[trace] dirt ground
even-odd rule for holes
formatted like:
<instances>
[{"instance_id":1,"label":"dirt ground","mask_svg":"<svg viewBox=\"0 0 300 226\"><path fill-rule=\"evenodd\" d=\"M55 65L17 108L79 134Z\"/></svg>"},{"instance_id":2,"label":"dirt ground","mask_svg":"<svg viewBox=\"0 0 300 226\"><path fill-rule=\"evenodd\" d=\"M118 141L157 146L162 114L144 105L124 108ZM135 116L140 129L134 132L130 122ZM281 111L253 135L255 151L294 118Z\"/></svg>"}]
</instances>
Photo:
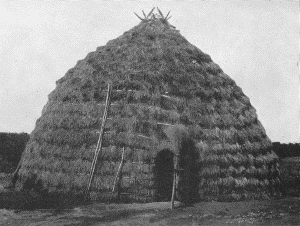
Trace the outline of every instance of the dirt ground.
<instances>
[{"instance_id":1,"label":"dirt ground","mask_svg":"<svg viewBox=\"0 0 300 226\"><path fill-rule=\"evenodd\" d=\"M52 206L47 203L46 205L42 203L39 197L29 193L20 193L3 189L8 185L9 177L0 178L0 226L51 226L65 225L80 226L91 226L104 225L111 226L115 225L128 226L135 226L140 225L144 226L151 225L169 226L202 225L270 225L282 225L286 226L291 225L300 225L300 197L294 197L290 196L285 198L257 201L229 202L201 202L189 207L180 207L179 203L175 203L175 209L170 211L170 202L139 204L115 204L95 203L84 205L75 204L54 209L35 209L39 206ZM28 210L28 206L35 207Z\"/></svg>"},{"instance_id":2,"label":"dirt ground","mask_svg":"<svg viewBox=\"0 0 300 226\"><path fill-rule=\"evenodd\" d=\"M0 225L7 226L5 225L18 226L24 225L33 226L61 225L84 226L88 226L105 225L110 226L115 225L130 226L141 225L145 226L150 225L172 226L197 225L283 225L300 225L300 198L292 197L288 197L283 199L258 201L236 202L201 202L189 207L179 207L177 202L174 210L169 209L170 203L166 202L141 204L103 204L96 203L83 206L78 206L74 208L57 210L53 209L46 209L27 211L23 211L0 209Z\"/></svg>"}]
</instances>

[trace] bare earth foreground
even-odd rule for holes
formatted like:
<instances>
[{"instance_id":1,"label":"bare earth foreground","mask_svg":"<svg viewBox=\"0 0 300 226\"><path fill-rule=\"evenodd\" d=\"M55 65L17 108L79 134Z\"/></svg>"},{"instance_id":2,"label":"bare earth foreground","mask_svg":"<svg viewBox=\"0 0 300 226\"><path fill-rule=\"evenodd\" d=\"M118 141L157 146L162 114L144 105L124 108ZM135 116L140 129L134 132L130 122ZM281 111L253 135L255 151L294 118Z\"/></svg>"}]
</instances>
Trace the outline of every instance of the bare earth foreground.
<instances>
[{"instance_id":1,"label":"bare earth foreground","mask_svg":"<svg viewBox=\"0 0 300 226\"><path fill-rule=\"evenodd\" d=\"M300 225L300 198L292 197L288 197L283 199L258 201L236 202L204 202L198 203L191 207L178 207L172 211L168 208L170 204L166 202L141 204L91 204L70 209L54 210L55 209L23 211L0 209L0 225L10 225L14 226L25 225L32 226L43 225L75 225L79 226L98 225L144 225L179 225L255 225Z\"/></svg>"}]
</instances>

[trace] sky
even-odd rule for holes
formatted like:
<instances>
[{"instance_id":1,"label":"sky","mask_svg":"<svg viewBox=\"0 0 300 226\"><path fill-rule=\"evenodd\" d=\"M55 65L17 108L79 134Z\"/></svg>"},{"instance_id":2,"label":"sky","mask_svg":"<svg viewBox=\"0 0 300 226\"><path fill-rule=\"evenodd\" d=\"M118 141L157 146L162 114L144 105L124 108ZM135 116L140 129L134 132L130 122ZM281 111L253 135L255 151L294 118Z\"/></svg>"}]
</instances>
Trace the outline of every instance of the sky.
<instances>
[{"instance_id":1,"label":"sky","mask_svg":"<svg viewBox=\"0 0 300 226\"><path fill-rule=\"evenodd\" d=\"M299 59L299 2L295 0L258 0L214 1L210 0L194 1L63 1L5 1L0 1L0 132L25 132L30 133L34 129L36 120L41 116L43 106L47 103L48 95L55 87L55 82L59 79L80 60L86 57L89 52L95 51L98 46L103 46L110 40L116 38L140 22L133 12L142 15L142 10L148 12L154 7L158 7L166 14L170 9L172 17L169 22L176 27L187 40L209 55L237 84L250 99L251 103L257 111L258 116L271 140L287 143L292 142L300 142L300 120Z\"/></svg>"}]
</instances>

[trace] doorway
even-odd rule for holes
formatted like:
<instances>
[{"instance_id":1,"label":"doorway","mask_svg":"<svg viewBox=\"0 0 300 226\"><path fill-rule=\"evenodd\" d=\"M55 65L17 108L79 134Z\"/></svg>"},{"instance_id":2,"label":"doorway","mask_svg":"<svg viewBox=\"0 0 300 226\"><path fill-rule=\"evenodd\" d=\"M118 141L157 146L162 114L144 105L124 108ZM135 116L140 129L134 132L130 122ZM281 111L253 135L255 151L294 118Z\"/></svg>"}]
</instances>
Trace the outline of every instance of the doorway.
<instances>
[{"instance_id":1,"label":"doorway","mask_svg":"<svg viewBox=\"0 0 300 226\"><path fill-rule=\"evenodd\" d=\"M170 201L171 199L172 193L173 179L174 161L173 163L174 154L168 149L164 149L159 152L158 153L154 161L154 166L153 170L154 176L154 201L159 202Z\"/></svg>"},{"instance_id":2,"label":"doorway","mask_svg":"<svg viewBox=\"0 0 300 226\"><path fill-rule=\"evenodd\" d=\"M178 179L177 196L178 200L187 205L189 205L197 201L198 201L199 187L199 175L198 177L199 168L197 163L199 155L196 150L193 140L189 139L186 139L181 142L181 147L179 151L178 165L179 171L178 175Z\"/></svg>"}]
</instances>

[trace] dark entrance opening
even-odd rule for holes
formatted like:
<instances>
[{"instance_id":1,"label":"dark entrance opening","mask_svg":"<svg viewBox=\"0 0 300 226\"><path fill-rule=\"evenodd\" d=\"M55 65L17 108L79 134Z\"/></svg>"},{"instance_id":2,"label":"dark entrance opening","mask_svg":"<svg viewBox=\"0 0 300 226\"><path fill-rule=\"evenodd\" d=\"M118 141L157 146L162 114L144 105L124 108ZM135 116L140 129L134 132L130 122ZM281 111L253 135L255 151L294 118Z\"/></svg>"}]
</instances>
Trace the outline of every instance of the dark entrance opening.
<instances>
[{"instance_id":1,"label":"dark entrance opening","mask_svg":"<svg viewBox=\"0 0 300 226\"><path fill-rule=\"evenodd\" d=\"M164 149L158 153L155 159L154 163L154 167L153 171L154 175L154 190L155 188L154 197L154 201L158 202L169 201L171 200L172 193L173 177L174 162L173 161L174 154L169 150L168 149Z\"/></svg>"},{"instance_id":2,"label":"dark entrance opening","mask_svg":"<svg viewBox=\"0 0 300 226\"><path fill-rule=\"evenodd\" d=\"M182 141L180 151L179 149L178 168L179 168L178 175L179 180L178 181L177 196L178 200L187 205L190 205L198 201L199 187L198 165L197 160L198 162L199 155L196 150L193 140L187 138Z\"/></svg>"}]
</instances>

